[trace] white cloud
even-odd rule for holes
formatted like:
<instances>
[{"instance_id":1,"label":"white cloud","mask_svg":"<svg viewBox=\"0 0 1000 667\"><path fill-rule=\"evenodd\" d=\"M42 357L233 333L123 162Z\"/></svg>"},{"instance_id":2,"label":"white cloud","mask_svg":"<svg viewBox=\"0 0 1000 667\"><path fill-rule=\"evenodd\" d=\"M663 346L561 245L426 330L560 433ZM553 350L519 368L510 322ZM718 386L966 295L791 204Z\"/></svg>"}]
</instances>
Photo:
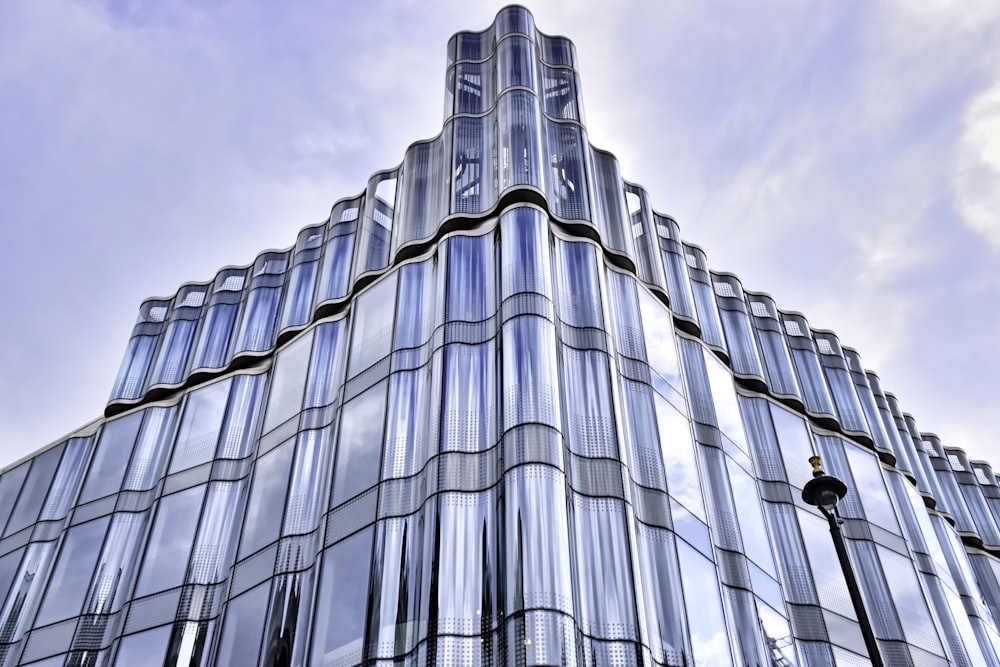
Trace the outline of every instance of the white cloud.
<instances>
[{"instance_id":1,"label":"white cloud","mask_svg":"<svg viewBox=\"0 0 1000 667\"><path fill-rule=\"evenodd\" d=\"M966 224L1000 251L1000 83L973 99L964 118L965 124L954 179L955 192L962 217Z\"/></svg>"}]
</instances>

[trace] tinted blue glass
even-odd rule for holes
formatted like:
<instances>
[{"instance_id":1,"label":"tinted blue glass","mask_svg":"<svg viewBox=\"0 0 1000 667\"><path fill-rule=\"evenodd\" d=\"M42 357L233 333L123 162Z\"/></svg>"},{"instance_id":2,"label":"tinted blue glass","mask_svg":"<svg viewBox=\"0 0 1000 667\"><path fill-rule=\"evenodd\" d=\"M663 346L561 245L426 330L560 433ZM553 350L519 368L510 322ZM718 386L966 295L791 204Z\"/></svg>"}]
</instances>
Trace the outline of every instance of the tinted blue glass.
<instances>
[{"instance_id":1,"label":"tinted blue glass","mask_svg":"<svg viewBox=\"0 0 1000 667\"><path fill-rule=\"evenodd\" d=\"M254 552L277 539L280 530L282 518L284 512L289 473L295 442L290 440L257 460L248 503L245 515L239 554L241 558Z\"/></svg>"},{"instance_id":2,"label":"tinted blue glass","mask_svg":"<svg viewBox=\"0 0 1000 667\"><path fill-rule=\"evenodd\" d=\"M385 415L385 407L387 383L383 382L344 406L341 417L341 426L335 462L331 507L337 505L375 484L379 477Z\"/></svg>"},{"instance_id":3,"label":"tinted blue glass","mask_svg":"<svg viewBox=\"0 0 1000 667\"><path fill-rule=\"evenodd\" d=\"M67 533L55 567L49 578L49 583L45 597L35 622L37 627L79 614L94 571L94 567L108 524L108 519L104 518L71 528Z\"/></svg>"},{"instance_id":4,"label":"tinted blue glass","mask_svg":"<svg viewBox=\"0 0 1000 667\"><path fill-rule=\"evenodd\" d=\"M239 308L238 304L219 304L210 307L204 317L204 321L197 342L191 365L191 369L222 367L226 362L229 345Z\"/></svg>"},{"instance_id":5,"label":"tinted blue glass","mask_svg":"<svg viewBox=\"0 0 1000 667\"><path fill-rule=\"evenodd\" d=\"M178 586L183 582L187 569L189 556L205 491L205 484L162 498L160 503L143 559L142 568L135 592L136 597Z\"/></svg>"},{"instance_id":6,"label":"tinted blue glass","mask_svg":"<svg viewBox=\"0 0 1000 667\"><path fill-rule=\"evenodd\" d=\"M217 665L256 665L260 647L259 639L262 635L264 620L269 594L269 585L263 584L227 602L226 612L216 660Z\"/></svg>"},{"instance_id":7,"label":"tinted blue glass","mask_svg":"<svg viewBox=\"0 0 1000 667\"><path fill-rule=\"evenodd\" d=\"M144 412L140 411L119 419L111 420L104 425L90 467L84 487L78 502L82 504L118 491L127 467Z\"/></svg>"},{"instance_id":8,"label":"tinted blue glass","mask_svg":"<svg viewBox=\"0 0 1000 667\"><path fill-rule=\"evenodd\" d=\"M34 523L37 519L63 452L64 446L57 446L44 452L33 459L29 473L15 505L4 534L10 535Z\"/></svg>"},{"instance_id":9,"label":"tinted blue glass","mask_svg":"<svg viewBox=\"0 0 1000 667\"><path fill-rule=\"evenodd\" d=\"M366 611L368 607L369 578L372 555L372 529L367 529L329 548L323 556L313 635L312 663L317 665L336 664L353 664L362 658Z\"/></svg>"}]
</instances>

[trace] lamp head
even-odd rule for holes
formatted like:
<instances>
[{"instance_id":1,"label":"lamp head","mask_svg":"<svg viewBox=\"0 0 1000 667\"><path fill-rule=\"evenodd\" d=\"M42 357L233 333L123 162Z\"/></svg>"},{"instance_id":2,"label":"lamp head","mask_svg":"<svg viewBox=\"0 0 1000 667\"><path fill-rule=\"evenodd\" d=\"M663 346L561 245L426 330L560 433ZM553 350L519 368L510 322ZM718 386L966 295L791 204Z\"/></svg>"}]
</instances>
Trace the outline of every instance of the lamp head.
<instances>
[{"instance_id":1,"label":"lamp head","mask_svg":"<svg viewBox=\"0 0 1000 667\"><path fill-rule=\"evenodd\" d=\"M821 509L825 513L835 513L837 504L847 494L847 486L843 481L836 477L825 473L822 468L820 457L814 456L808 460L813 467L813 478L807 482L802 491L802 497L805 502Z\"/></svg>"}]
</instances>

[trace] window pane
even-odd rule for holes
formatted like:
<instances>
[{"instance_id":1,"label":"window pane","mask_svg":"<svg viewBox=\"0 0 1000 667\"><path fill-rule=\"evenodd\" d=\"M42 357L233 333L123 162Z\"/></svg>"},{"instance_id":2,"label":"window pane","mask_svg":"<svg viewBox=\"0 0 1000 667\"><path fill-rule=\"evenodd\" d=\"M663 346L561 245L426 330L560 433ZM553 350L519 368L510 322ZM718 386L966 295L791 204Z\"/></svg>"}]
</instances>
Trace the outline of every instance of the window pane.
<instances>
[{"instance_id":1,"label":"window pane","mask_svg":"<svg viewBox=\"0 0 1000 667\"><path fill-rule=\"evenodd\" d=\"M82 503L119 491L144 412L137 412L125 417L107 422L102 431L79 502Z\"/></svg>"},{"instance_id":2,"label":"window pane","mask_svg":"<svg viewBox=\"0 0 1000 667\"><path fill-rule=\"evenodd\" d=\"M228 379L197 390L189 394L185 406L169 471L173 473L210 461L214 456L232 381Z\"/></svg>"},{"instance_id":3,"label":"window pane","mask_svg":"<svg viewBox=\"0 0 1000 667\"><path fill-rule=\"evenodd\" d=\"M264 422L264 433L290 418L301 409L306 374L312 346L313 334L309 332L279 352L276 356L271 377L271 384L267 410Z\"/></svg>"},{"instance_id":4,"label":"window pane","mask_svg":"<svg viewBox=\"0 0 1000 667\"><path fill-rule=\"evenodd\" d=\"M164 626L155 629L127 636L121 640L115 664L141 667L159 667L163 662L170 634L171 626Z\"/></svg>"},{"instance_id":5,"label":"window pane","mask_svg":"<svg viewBox=\"0 0 1000 667\"><path fill-rule=\"evenodd\" d=\"M264 616L266 609L270 587L266 584L262 584L248 592L228 602L225 619L215 663L219 665L256 665L260 648L260 640L263 630Z\"/></svg>"},{"instance_id":6,"label":"window pane","mask_svg":"<svg viewBox=\"0 0 1000 667\"><path fill-rule=\"evenodd\" d=\"M386 356L391 348L397 278L398 273L394 272L356 298L352 308L353 329L348 368L348 376L352 377Z\"/></svg>"},{"instance_id":7,"label":"window pane","mask_svg":"<svg viewBox=\"0 0 1000 667\"><path fill-rule=\"evenodd\" d=\"M372 529L369 528L333 546L324 553L314 627L312 664L321 665L354 664L362 659L365 622L367 617L370 567L372 556Z\"/></svg>"},{"instance_id":8,"label":"window pane","mask_svg":"<svg viewBox=\"0 0 1000 667\"><path fill-rule=\"evenodd\" d=\"M49 581L47 592L35 622L36 627L44 625L79 614L87 591L109 520L104 518L74 527L68 531L55 567Z\"/></svg>"},{"instance_id":9,"label":"window pane","mask_svg":"<svg viewBox=\"0 0 1000 667\"><path fill-rule=\"evenodd\" d=\"M387 381L379 384L344 406L341 417L341 430L337 448L334 475L332 507L337 505L374 485L379 479L383 434Z\"/></svg>"},{"instance_id":10,"label":"window pane","mask_svg":"<svg viewBox=\"0 0 1000 667\"><path fill-rule=\"evenodd\" d=\"M49 490L53 476L59 463L64 447L56 446L34 458L26 480L6 529L5 534L9 535L34 523L38 516L43 502Z\"/></svg>"},{"instance_id":11,"label":"window pane","mask_svg":"<svg viewBox=\"0 0 1000 667\"><path fill-rule=\"evenodd\" d=\"M241 558L253 552L277 539L284 510L291 458L294 451L294 440L290 440L257 460L252 487L244 521L244 526L239 554Z\"/></svg>"},{"instance_id":12,"label":"window pane","mask_svg":"<svg viewBox=\"0 0 1000 667\"><path fill-rule=\"evenodd\" d=\"M697 667L716 667L733 664L729 646L729 642L715 566L708 560L683 541L678 541L678 554L680 562L694 662Z\"/></svg>"},{"instance_id":13,"label":"window pane","mask_svg":"<svg viewBox=\"0 0 1000 667\"><path fill-rule=\"evenodd\" d=\"M205 491L205 484L165 497L161 499L144 558L143 567L136 589L135 597L179 586L183 581Z\"/></svg>"}]
</instances>

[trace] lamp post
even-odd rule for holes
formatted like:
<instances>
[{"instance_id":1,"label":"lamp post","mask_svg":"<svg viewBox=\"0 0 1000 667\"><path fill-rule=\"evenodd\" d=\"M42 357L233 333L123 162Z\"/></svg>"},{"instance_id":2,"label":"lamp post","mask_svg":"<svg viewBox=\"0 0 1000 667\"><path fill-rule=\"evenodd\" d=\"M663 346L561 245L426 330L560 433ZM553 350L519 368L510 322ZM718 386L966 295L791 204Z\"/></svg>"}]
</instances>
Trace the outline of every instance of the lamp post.
<instances>
[{"instance_id":1,"label":"lamp post","mask_svg":"<svg viewBox=\"0 0 1000 667\"><path fill-rule=\"evenodd\" d=\"M806 483L802 492L802 497L805 502L818 508L828 521L835 548L872 665L876 667L884 667L873 630L849 556L840 525L842 521L837 510L837 504L846 494L848 489L845 483L837 477L826 474L822 468L820 456L813 456L808 460L813 467L813 478Z\"/></svg>"}]
</instances>

